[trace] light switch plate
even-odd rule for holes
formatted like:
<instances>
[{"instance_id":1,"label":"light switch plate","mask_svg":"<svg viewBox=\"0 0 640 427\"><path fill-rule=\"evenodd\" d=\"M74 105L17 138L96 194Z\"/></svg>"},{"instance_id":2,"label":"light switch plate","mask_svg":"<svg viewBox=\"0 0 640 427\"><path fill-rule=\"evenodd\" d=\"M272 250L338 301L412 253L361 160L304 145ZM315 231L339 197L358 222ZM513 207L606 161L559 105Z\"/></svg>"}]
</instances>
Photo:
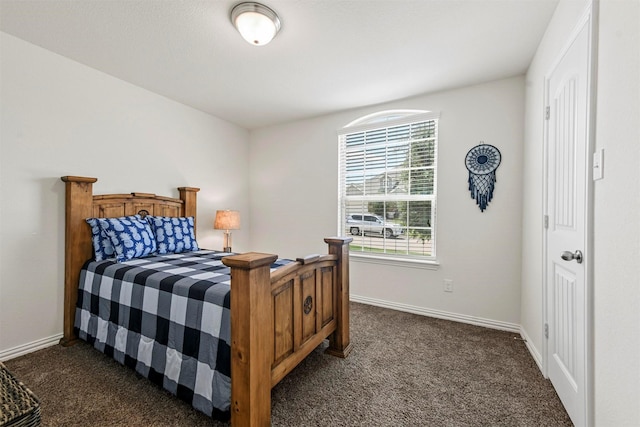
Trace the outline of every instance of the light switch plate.
<instances>
[{"instance_id":1,"label":"light switch plate","mask_svg":"<svg viewBox=\"0 0 640 427\"><path fill-rule=\"evenodd\" d=\"M593 179L594 181L598 180L603 179L603 171L604 149L598 149L593 155Z\"/></svg>"}]
</instances>

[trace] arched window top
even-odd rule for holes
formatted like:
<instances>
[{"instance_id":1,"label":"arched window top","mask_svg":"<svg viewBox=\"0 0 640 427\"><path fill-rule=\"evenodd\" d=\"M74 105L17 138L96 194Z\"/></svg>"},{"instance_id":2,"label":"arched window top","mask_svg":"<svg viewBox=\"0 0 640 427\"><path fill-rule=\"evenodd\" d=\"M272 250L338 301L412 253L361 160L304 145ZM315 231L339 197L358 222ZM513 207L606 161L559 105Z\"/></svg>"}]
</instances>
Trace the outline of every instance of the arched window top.
<instances>
[{"instance_id":1,"label":"arched window top","mask_svg":"<svg viewBox=\"0 0 640 427\"><path fill-rule=\"evenodd\" d=\"M347 128L357 126L388 122L415 116L416 115L430 113L430 111L426 110L398 109L393 110L387 110L374 113L361 117L351 122L344 127Z\"/></svg>"},{"instance_id":2,"label":"arched window top","mask_svg":"<svg viewBox=\"0 0 640 427\"><path fill-rule=\"evenodd\" d=\"M370 129L378 127L384 127L418 121L438 118L440 114L427 110L403 109L395 109L391 110L386 110L369 114L352 121L338 131L339 135L363 129Z\"/></svg>"}]
</instances>

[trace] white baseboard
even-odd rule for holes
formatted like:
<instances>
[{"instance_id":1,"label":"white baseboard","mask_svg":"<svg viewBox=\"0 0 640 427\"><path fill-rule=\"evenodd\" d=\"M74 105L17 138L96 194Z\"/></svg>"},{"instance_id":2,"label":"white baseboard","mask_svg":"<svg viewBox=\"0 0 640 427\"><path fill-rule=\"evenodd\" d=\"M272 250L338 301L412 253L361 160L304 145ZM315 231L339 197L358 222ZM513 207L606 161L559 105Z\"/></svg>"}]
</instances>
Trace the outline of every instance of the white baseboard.
<instances>
[{"instance_id":1,"label":"white baseboard","mask_svg":"<svg viewBox=\"0 0 640 427\"><path fill-rule=\"evenodd\" d=\"M525 341L526 346L535 362L543 375L544 375L542 357L540 353L534 345L525 330L520 326L520 334Z\"/></svg>"},{"instance_id":2,"label":"white baseboard","mask_svg":"<svg viewBox=\"0 0 640 427\"><path fill-rule=\"evenodd\" d=\"M387 308L405 312L448 320L480 326L488 328L507 331L511 332L520 333L521 329L520 325L512 323L466 315L421 307L372 298L355 295L350 295L350 301Z\"/></svg>"},{"instance_id":3,"label":"white baseboard","mask_svg":"<svg viewBox=\"0 0 640 427\"><path fill-rule=\"evenodd\" d=\"M63 336L63 334L62 333L28 343L11 348L6 350L0 351L0 361L6 361L32 352L52 346L58 343Z\"/></svg>"}]
</instances>

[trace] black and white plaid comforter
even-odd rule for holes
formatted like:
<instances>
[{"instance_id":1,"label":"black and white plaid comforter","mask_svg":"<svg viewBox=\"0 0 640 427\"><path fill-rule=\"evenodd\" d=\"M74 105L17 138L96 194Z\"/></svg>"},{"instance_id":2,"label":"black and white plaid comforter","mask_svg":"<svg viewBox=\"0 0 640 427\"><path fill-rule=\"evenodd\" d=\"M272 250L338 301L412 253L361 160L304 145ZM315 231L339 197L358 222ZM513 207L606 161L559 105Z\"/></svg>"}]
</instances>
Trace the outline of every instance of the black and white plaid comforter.
<instances>
[{"instance_id":1,"label":"black and white plaid comforter","mask_svg":"<svg viewBox=\"0 0 640 427\"><path fill-rule=\"evenodd\" d=\"M230 405L230 305L229 268L222 264L221 259L226 253L203 250L189 253L147 257L117 264L111 261L88 262L81 272L74 328L79 337L124 365L132 367L139 373L191 404L197 409L215 418L227 418ZM272 270L291 261L279 260L272 266Z\"/></svg>"}]
</instances>

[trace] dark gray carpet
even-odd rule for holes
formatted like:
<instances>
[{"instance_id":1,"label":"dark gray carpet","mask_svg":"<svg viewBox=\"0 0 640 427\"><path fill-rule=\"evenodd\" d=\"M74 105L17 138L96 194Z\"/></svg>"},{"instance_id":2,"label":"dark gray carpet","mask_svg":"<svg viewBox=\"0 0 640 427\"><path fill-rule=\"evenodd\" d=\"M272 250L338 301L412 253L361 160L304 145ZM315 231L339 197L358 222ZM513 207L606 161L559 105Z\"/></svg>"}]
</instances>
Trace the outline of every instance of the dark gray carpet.
<instances>
[{"instance_id":1,"label":"dark gray carpet","mask_svg":"<svg viewBox=\"0 0 640 427\"><path fill-rule=\"evenodd\" d=\"M543 378L522 341L514 340L515 334L353 303L351 307L351 338L355 349L345 360L323 354L324 346L320 347L272 390L272 425L277 426L566 426L572 425L550 383ZM69 348L55 346L8 361L4 364L39 397L42 403L43 426L222 426L227 424L215 422L87 345L83 343Z\"/></svg>"}]
</instances>

